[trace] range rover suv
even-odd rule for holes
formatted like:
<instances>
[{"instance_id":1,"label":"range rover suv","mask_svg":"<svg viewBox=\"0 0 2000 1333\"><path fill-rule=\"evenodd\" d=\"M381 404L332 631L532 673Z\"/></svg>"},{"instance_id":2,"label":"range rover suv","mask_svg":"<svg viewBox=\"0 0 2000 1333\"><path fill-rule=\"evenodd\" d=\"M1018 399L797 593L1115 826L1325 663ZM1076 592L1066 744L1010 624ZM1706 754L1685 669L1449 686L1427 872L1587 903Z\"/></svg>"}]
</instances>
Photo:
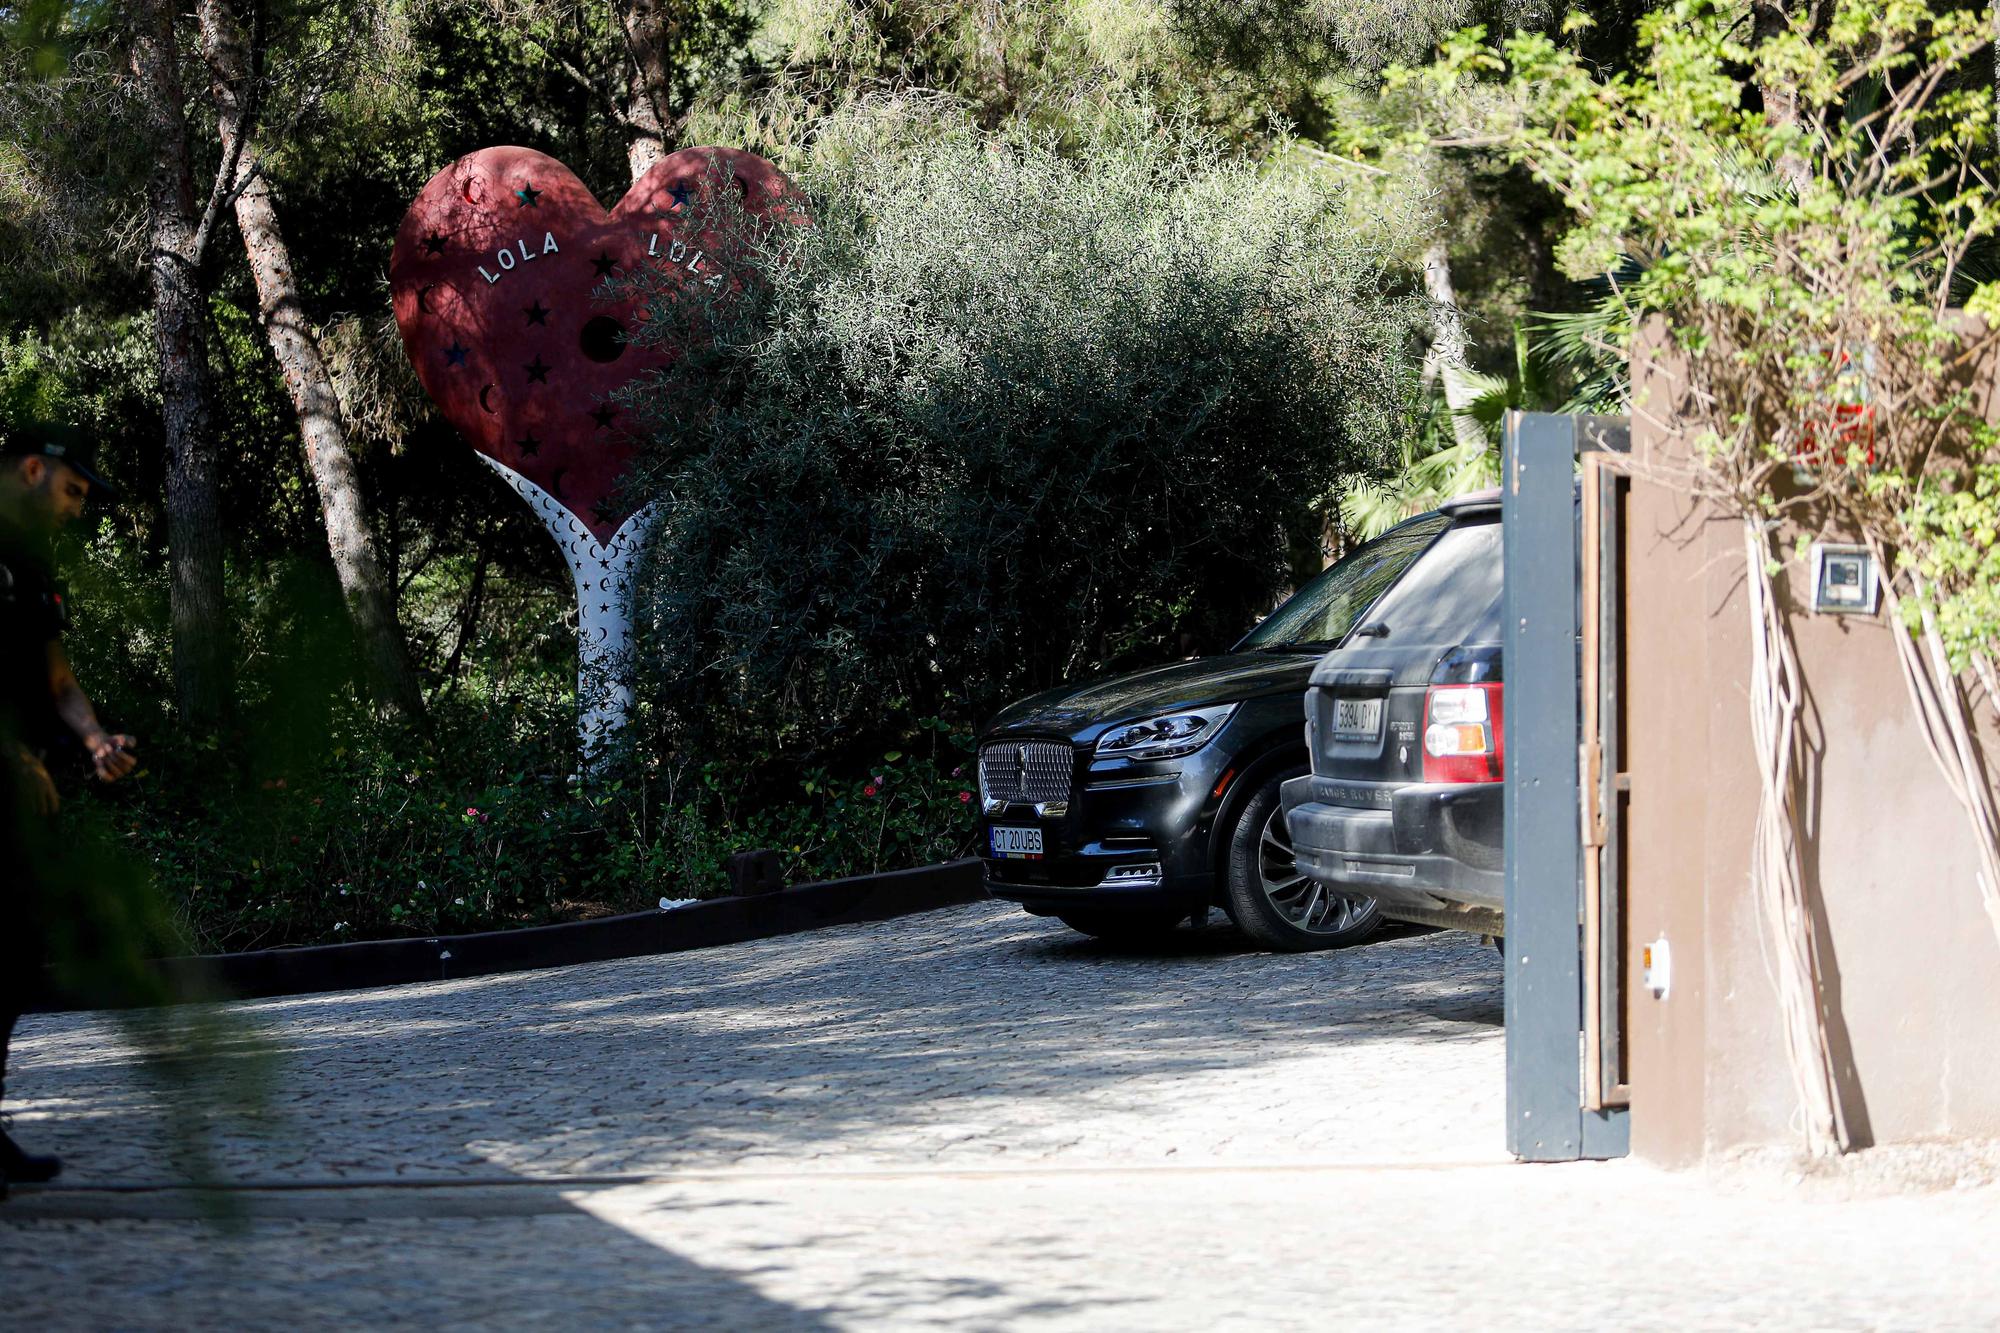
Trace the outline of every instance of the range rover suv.
<instances>
[{"instance_id":1,"label":"range rover suv","mask_svg":"<svg viewBox=\"0 0 2000 1333\"><path fill-rule=\"evenodd\" d=\"M1344 640L1449 522L1432 514L1409 522L1359 548L1304 586L1224 655L1185 661L1051 690L1009 706L988 725L979 744L980 841L991 892L1096 937L1136 937L1165 931L1192 914L1221 905L1246 934L1270 948L1295 951L1355 943L1374 931L1381 914L1370 899L1327 889L1299 872L1280 806L1280 784L1308 770L1298 718L1308 679L1322 654Z\"/></svg>"},{"instance_id":2,"label":"range rover suv","mask_svg":"<svg viewBox=\"0 0 2000 1333\"><path fill-rule=\"evenodd\" d=\"M1304 703L1311 772L1285 782L1281 800L1300 872L1329 892L1369 895L1388 918L1499 935L1504 931L1503 784L1504 763L1500 498L1495 490L1450 501L1439 511L1431 542L1346 639L1315 666Z\"/></svg>"}]
</instances>

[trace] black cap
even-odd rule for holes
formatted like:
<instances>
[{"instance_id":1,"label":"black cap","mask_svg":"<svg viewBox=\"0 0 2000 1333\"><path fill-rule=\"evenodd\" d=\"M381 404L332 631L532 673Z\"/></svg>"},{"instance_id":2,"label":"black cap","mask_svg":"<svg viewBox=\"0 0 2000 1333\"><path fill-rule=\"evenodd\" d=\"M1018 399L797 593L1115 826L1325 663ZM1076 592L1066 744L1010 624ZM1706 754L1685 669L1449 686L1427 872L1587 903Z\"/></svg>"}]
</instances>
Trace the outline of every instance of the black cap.
<instances>
[{"instance_id":1,"label":"black cap","mask_svg":"<svg viewBox=\"0 0 2000 1333\"><path fill-rule=\"evenodd\" d=\"M63 462L88 481L108 499L117 497L117 487L97 470L95 445L91 436L78 428L60 423L32 422L11 429L0 452L8 456L43 456Z\"/></svg>"}]
</instances>

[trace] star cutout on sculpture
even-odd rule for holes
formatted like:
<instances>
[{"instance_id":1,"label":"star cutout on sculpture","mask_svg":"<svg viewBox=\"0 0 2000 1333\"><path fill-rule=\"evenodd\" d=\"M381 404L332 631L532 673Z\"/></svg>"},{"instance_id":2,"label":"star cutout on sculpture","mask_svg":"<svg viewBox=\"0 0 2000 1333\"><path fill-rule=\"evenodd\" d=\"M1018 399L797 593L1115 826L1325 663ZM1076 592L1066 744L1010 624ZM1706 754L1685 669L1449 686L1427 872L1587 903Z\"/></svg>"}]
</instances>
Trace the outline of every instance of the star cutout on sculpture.
<instances>
[{"instance_id":1,"label":"star cutout on sculpture","mask_svg":"<svg viewBox=\"0 0 2000 1333\"><path fill-rule=\"evenodd\" d=\"M446 247L446 238L440 233L433 231L426 236L424 243L426 253L430 255L439 255L443 253Z\"/></svg>"},{"instance_id":2,"label":"star cutout on sculpture","mask_svg":"<svg viewBox=\"0 0 2000 1333\"><path fill-rule=\"evenodd\" d=\"M445 350L445 355L449 365L455 367L463 367L466 363L470 350L455 340L452 345Z\"/></svg>"},{"instance_id":3,"label":"star cutout on sculpture","mask_svg":"<svg viewBox=\"0 0 2000 1333\"><path fill-rule=\"evenodd\" d=\"M547 376L551 367L544 363L538 352L533 361L523 367L530 383L547 383Z\"/></svg>"},{"instance_id":4,"label":"star cutout on sculpture","mask_svg":"<svg viewBox=\"0 0 2000 1333\"><path fill-rule=\"evenodd\" d=\"M591 261L596 268L598 277L608 277L614 268L618 267L618 261L610 253L606 252Z\"/></svg>"},{"instance_id":5,"label":"star cutout on sculpture","mask_svg":"<svg viewBox=\"0 0 2000 1333\"><path fill-rule=\"evenodd\" d=\"M538 201L542 192L536 190L531 184L527 184L513 192L521 203L523 207L532 208L538 207Z\"/></svg>"},{"instance_id":6,"label":"star cutout on sculpture","mask_svg":"<svg viewBox=\"0 0 2000 1333\"><path fill-rule=\"evenodd\" d=\"M596 423L598 429L605 429L609 428L616 415L614 410L609 405L601 405L589 414Z\"/></svg>"},{"instance_id":7,"label":"star cutout on sculpture","mask_svg":"<svg viewBox=\"0 0 2000 1333\"><path fill-rule=\"evenodd\" d=\"M524 457L532 457L538 455L541 442L532 432L516 442L520 454Z\"/></svg>"},{"instance_id":8,"label":"star cutout on sculpture","mask_svg":"<svg viewBox=\"0 0 2000 1333\"><path fill-rule=\"evenodd\" d=\"M683 182L674 184L667 193L674 201L674 205L676 212L688 203L692 193L688 186Z\"/></svg>"},{"instance_id":9,"label":"star cutout on sculpture","mask_svg":"<svg viewBox=\"0 0 2000 1333\"><path fill-rule=\"evenodd\" d=\"M531 306L524 309L525 316L529 324L547 326L547 316L552 312L540 302L538 297Z\"/></svg>"}]
</instances>

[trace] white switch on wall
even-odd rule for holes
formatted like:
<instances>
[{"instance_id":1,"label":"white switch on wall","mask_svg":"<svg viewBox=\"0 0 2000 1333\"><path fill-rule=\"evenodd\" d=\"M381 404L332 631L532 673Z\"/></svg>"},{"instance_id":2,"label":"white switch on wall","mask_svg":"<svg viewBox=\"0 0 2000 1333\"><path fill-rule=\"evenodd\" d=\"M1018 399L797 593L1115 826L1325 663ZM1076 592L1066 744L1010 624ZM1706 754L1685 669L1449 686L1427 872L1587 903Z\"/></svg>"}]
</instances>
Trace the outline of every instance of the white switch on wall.
<instances>
[{"instance_id":1,"label":"white switch on wall","mask_svg":"<svg viewBox=\"0 0 2000 1333\"><path fill-rule=\"evenodd\" d=\"M1656 999L1665 999L1671 983L1671 951L1667 938L1663 936L1641 947L1643 983Z\"/></svg>"}]
</instances>

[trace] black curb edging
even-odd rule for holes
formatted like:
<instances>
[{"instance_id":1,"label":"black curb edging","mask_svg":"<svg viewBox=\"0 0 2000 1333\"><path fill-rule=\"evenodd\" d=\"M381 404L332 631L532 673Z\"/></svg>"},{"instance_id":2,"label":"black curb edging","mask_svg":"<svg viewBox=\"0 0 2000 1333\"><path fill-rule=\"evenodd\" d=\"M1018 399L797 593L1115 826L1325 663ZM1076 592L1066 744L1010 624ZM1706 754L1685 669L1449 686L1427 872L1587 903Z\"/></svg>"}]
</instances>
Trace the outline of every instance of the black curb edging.
<instances>
[{"instance_id":1,"label":"black curb edging","mask_svg":"<svg viewBox=\"0 0 2000 1333\"><path fill-rule=\"evenodd\" d=\"M981 861L968 859L914 869L808 884L761 895L716 899L681 907L562 924L448 936L276 949L233 954L165 959L155 965L175 994L251 999L364 989L565 966L739 943L841 925L877 921L987 899ZM48 1013L100 1006L58 1000L46 1006Z\"/></svg>"}]
</instances>

